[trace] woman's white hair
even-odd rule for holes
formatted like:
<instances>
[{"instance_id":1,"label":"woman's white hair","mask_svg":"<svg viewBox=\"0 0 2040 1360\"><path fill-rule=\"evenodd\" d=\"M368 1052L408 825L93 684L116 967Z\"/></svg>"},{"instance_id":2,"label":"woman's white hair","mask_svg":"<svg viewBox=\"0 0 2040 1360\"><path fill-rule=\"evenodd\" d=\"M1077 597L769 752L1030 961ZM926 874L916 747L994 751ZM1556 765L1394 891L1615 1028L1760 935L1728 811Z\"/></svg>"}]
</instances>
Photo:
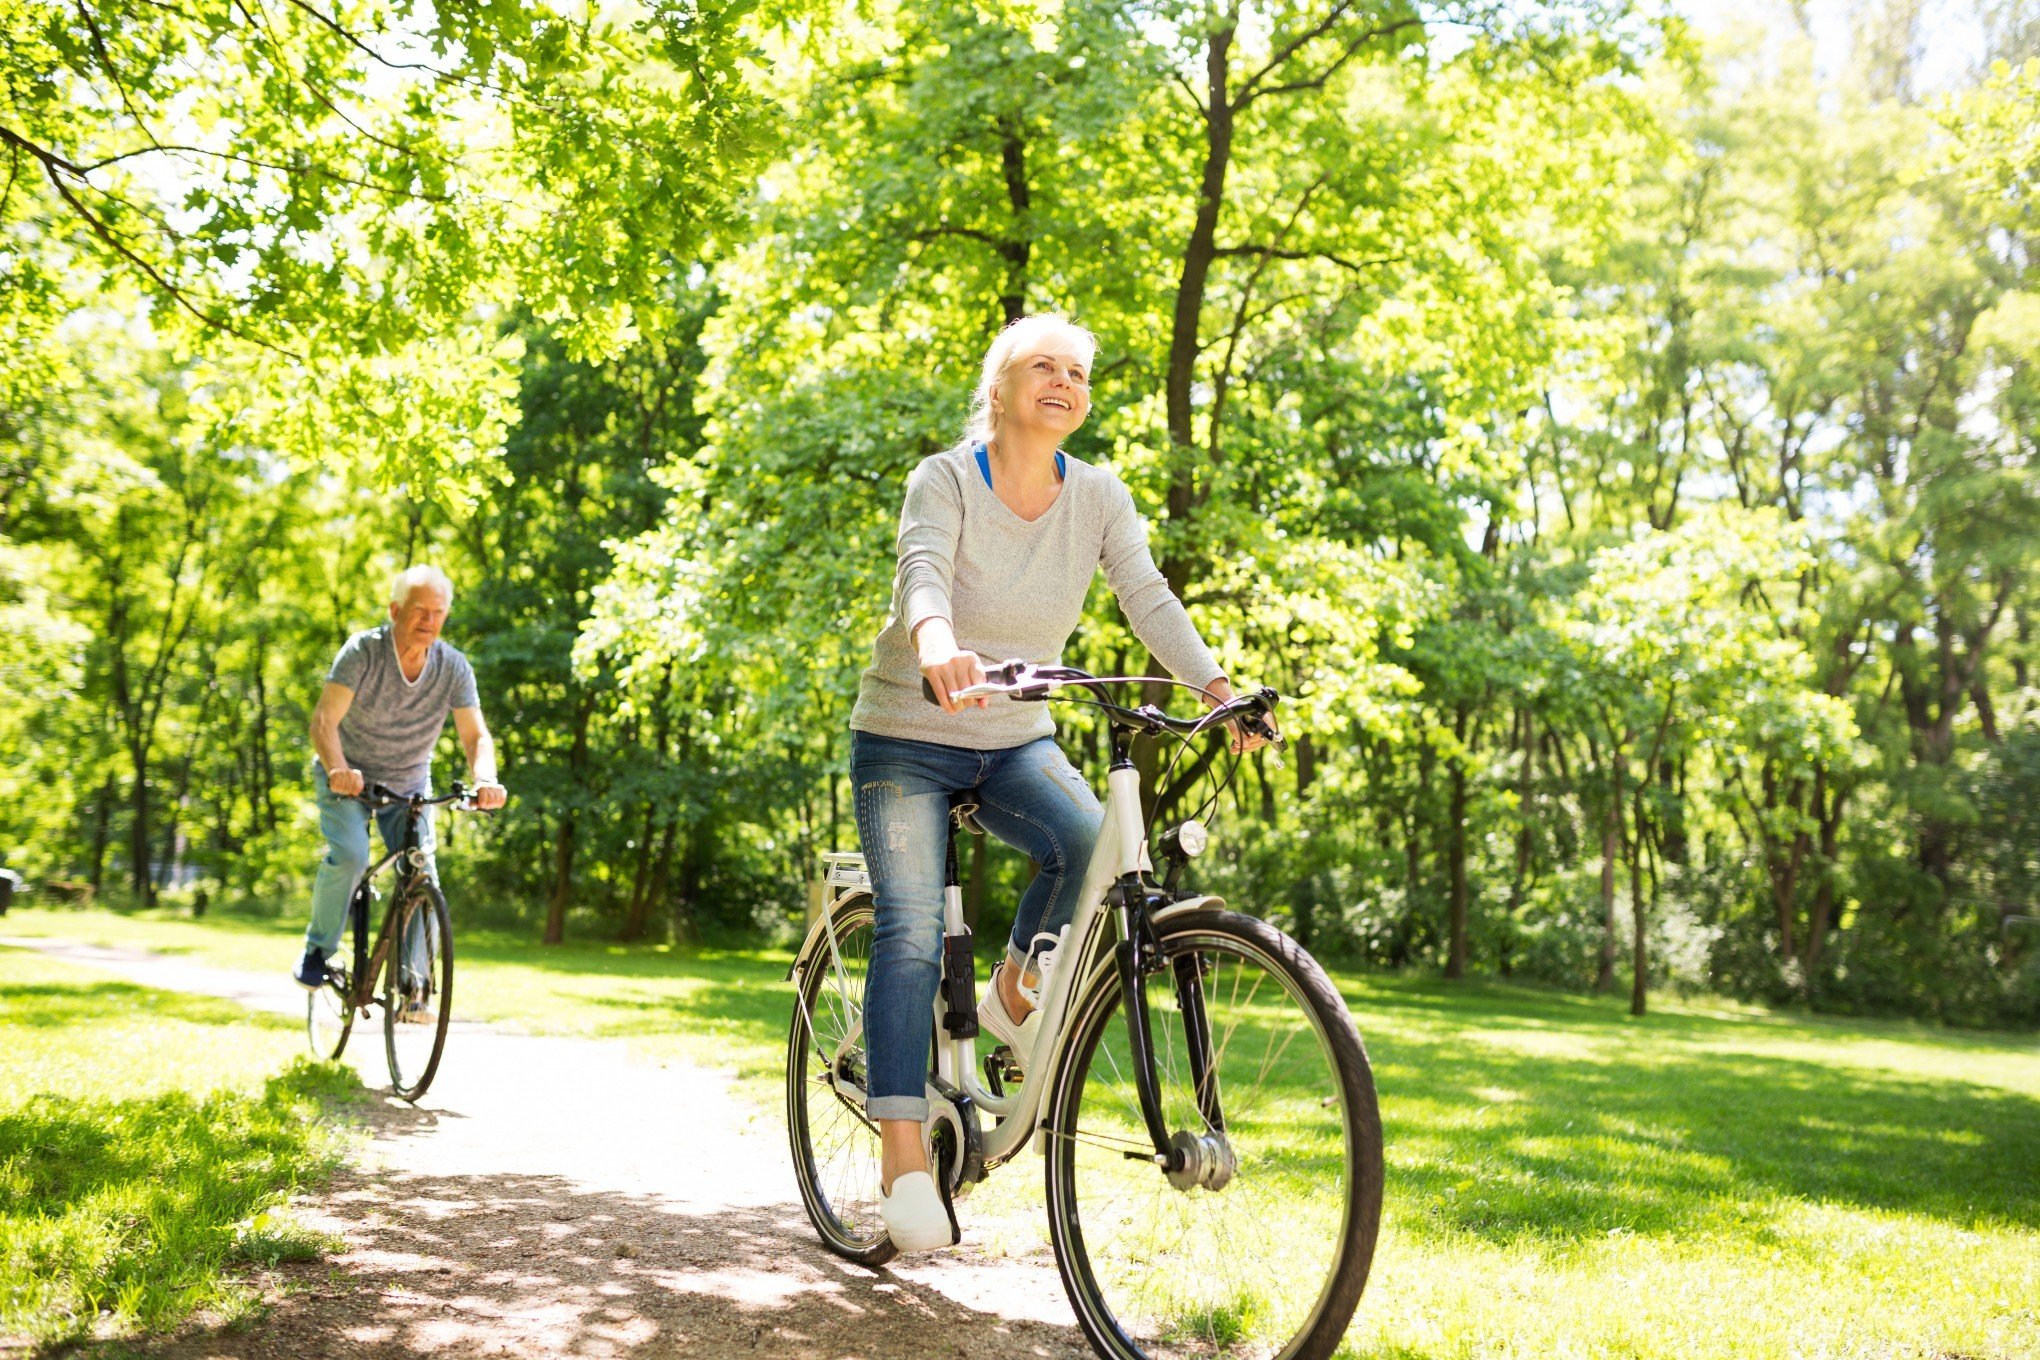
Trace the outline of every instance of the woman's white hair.
<instances>
[{"instance_id":1,"label":"woman's white hair","mask_svg":"<svg viewBox=\"0 0 2040 1360\"><path fill-rule=\"evenodd\" d=\"M421 587L429 587L441 593L450 607L454 594L452 582L445 572L434 566L426 565L414 565L396 574L392 581L390 591L390 604L401 606L412 591Z\"/></svg>"},{"instance_id":2,"label":"woman's white hair","mask_svg":"<svg viewBox=\"0 0 2040 1360\"><path fill-rule=\"evenodd\" d=\"M1058 313L1042 313L1022 317L1009 324L995 337L985 355L963 435L966 445L988 440L997 432L993 400L1017 357L1029 351L1032 346L1051 336L1073 342L1084 354L1087 368L1097 352L1098 340L1093 333Z\"/></svg>"}]
</instances>

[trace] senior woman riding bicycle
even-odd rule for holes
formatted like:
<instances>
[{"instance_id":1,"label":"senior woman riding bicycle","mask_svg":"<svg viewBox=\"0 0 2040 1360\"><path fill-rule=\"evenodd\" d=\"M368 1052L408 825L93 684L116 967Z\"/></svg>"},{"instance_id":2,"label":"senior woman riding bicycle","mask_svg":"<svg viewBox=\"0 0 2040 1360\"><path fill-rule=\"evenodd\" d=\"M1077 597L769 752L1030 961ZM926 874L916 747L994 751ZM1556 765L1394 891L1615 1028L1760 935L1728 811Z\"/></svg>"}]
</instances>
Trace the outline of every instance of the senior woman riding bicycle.
<instances>
[{"instance_id":1,"label":"senior woman riding bicycle","mask_svg":"<svg viewBox=\"0 0 2040 1360\"><path fill-rule=\"evenodd\" d=\"M929 1170L922 1139L932 1006L939 985L946 827L950 793L976 789L984 829L1031 856L1040 866L1019 904L1006 958L994 972L978 1020L1019 1054L1030 1054L1040 974L1053 965L1052 951L1033 952L1068 923L1099 828L1101 805L1056 744L1048 711L1033 705L956 704L950 694L983 679L981 656L1054 664L1079 621L1092 579L1101 567L1136 636L1179 679L1200 687L1214 705L1232 698L1230 684L1152 559L1143 522L1118 477L1059 448L1089 415L1094 336L1061 316L1040 314L1014 322L993 341L985 357L964 439L921 462L909 477L901 517L891 615L876 640L850 722L857 825L871 878L877 919L866 999L869 1100L882 1139L881 1212L895 1245L910 1252L952 1245L950 1221ZM940 699L939 711L922 697L924 678ZM1235 750L1258 746L1260 738L1235 736Z\"/></svg>"}]
</instances>

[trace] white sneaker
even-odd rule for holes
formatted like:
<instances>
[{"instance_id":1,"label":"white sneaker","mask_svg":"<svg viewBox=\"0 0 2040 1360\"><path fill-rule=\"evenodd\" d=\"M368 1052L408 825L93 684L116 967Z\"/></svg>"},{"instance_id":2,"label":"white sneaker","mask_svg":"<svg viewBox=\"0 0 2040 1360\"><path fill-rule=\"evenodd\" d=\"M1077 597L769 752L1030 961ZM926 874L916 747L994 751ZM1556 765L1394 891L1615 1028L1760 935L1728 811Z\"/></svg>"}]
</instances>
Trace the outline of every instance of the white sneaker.
<instances>
[{"instance_id":1,"label":"white sneaker","mask_svg":"<svg viewBox=\"0 0 2040 1360\"><path fill-rule=\"evenodd\" d=\"M1032 1007L1024 1019L1015 1021L1007 1010L999 985L1000 971L1011 966L1011 959L1002 960L995 968L987 995L977 1011L980 1024L1008 1046L1017 1064L1024 1070L1032 1056L1041 1026L1040 1002L1058 957L1062 936L1042 932L1035 935L1035 943L1050 942L1034 958L1037 980L1033 987L1026 984L1023 973L1016 981L1016 988Z\"/></svg>"},{"instance_id":2,"label":"white sneaker","mask_svg":"<svg viewBox=\"0 0 2040 1360\"><path fill-rule=\"evenodd\" d=\"M1001 972L1011 964L1003 960L995 967L986 996L978 1008L978 1019L982 1028L988 1031L1009 1048L1016 1062L1024 1069L1031 1056L1040 1027L1039 1010L1031 1010L1023 1020L1015 1021L1006 1009L1000 985Z\"/></svg>"},{"instance_id":3,"label":"white sneaker","mask_svg":"<svg viewBox=\"0 0 2040 1360\"><path fill-rule=\"evenodd\" d=\"M921 1252L943 1249L955 1244L951 1221L931 1174L927 1172L910 1172L896 1178L891 1193L881 1192L880 1211L892 1242L901 1252Z\"/></svg>"}]
</instances>

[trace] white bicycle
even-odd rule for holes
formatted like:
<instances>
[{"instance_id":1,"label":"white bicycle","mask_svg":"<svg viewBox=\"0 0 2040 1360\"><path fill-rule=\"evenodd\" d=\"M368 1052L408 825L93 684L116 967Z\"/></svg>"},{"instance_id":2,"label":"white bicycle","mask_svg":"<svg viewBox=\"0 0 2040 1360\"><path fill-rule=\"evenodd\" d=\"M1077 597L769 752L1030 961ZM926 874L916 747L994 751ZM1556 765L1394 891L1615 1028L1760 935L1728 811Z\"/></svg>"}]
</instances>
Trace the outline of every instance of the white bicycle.
<instances>
[{"instance_id":1,"label":"white bicycle","mask_svg":"<svg viewBox=\"0 0 2040 1360\"><path fill-rule=\"evenodd\" d=\"M1193 721L1106 699L1108 682L1073 670L1009 662L955 697L1058 698L1099 708L1111 727L1104 823L1071 925L1041 994L1042 1029L1023 1067L1002 1043L978 1061L974 970L953 836L970 822L973 799L953 796L945 911L944 975L931 1018L934 1040L924 1138L948 1205L1033 1143L1044 1154L1050 1241L1079 1323L1101 1356L1139 1360L1190 1353L1315 1359L1335 1351L1358 1304L1376 1247L1383 1183L1381 1128L1368 1058L1349 1012L1319 965L1280 929L1175 886L1188 860L1204 849L1203 825L1191 819L1159 839L1166 875L1156 882L1132 745L1171 733L1186 740L1232 721L1271 737L1272 690L1238 698ZM879 1213L879 1135L865 1114L864 1001L875 915L862 856L839 852L826 857L834 897L810 931L790 971L798 993L789 1036L786 1091L790 1145L805 1208L827 1248L852 1261L878 1266L896 1255Z\"/></svg>"}]
</instances>

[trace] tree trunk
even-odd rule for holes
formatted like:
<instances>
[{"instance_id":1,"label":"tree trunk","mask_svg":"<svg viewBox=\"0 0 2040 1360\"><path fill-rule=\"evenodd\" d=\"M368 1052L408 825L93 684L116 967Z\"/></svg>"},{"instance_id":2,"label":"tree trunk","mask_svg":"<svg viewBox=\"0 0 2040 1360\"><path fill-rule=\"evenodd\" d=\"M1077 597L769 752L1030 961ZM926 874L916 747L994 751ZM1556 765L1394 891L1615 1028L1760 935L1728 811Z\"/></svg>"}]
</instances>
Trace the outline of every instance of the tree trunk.
<instances>
[{"instance_id":1,"label":"tree trunk","mask_svg":"<svg viewBox=\"0 0 2040 1360\"><path fill-rule=\"evenodd\" d=\"M1633 953L1633 975L1630 1013L1639 1017L1646 1015L1648 978L1647 903L1642 884L1642 867L1644 828L1643 790L1638 788L1632 812L1632 833L1628 840L1628 861L1632 899Z\"/></svg>"},{"instance_id":2,"label":"tree trunk","mask_svg":"<svg viewBox=\"0 0 2040 1360\"><path fill-rule=\"evenodd\" d=\"M1620 848L1622 810L1624 801L1622 756L1618 749L1610 760L1608 802L1603 826L1600 883L1600 897L1604 927L1594 988L1598 993L1611 991L1614 984L1618 924L1615 888L1616 861Z\"/></svg>"},{"instance_id":3,"label":"tree trunk","mask_svg":"<svg viewBox=\"0 0 2040 1360\"><path fill-rule=\"evenodd\" d=\"M1515 838L1514 859L1507 910L1511 931L1526 898L1534 845L1532 812L1537 744L1534 727L1525 714L1518 722L1522 753L1517 794L1517 832ZM1510 937L1506 932L1497 964L1504 978L1512 972L1512 959L1508 941Z\"/></svg>"},{"instance_id":4,"label":"tree trunk","mask_svg":"<svg viewBox=\"0 0 2040 1360\"><path fill-rule=\"evenodd\" d=\"M146 749L131 744L129 752L132 772L129 839L130 877L137 906L154 906L155 890L151 868L149 764Z\"/></svg>"},{"instance_id":5,"label":"tree trunk","mask_svg":"<svg viewBox=\"0 0 2040 1360\"><path fill-rule=\"evenodd\" d=\"M1229 18L1209 34L1206 45L1205 148L1196 211L1183 249L1178 283L1173 301L1170 340L1164 374L1165 420L1173 450L1171 478L1167 494L1167 515L1172 524L1188 524L1195 509L1193 392L1197 360L1201 352L1200 327L1210 270L1217 256L1217 234L1232 146L1234 112L1230 104L1229 55L1235 32ZM1142 743L1134 755L1142 778L1143 802L1153 804L1160 757L1160 743ZM1171 590L1181 599L1190 577L1190 561L1184 553L1166 552L1157 564ZM1142 701L1166 707L1169 687L1154 683L1142 687ZM1162 673L1150 653L1148 674Z\"/></svg>"},{"instance_id":6,"label":"tree trunk","mask_svg":"<svg viewBox=\"0 0 2040 1360\"><path fill-rule=\"evenodd\" d=\"M104 891L104 865L111 832L110 824L115 795L115 782L113 776L108 775L103 780L94 798L92 835L88 864L88 878L96 898Z\"/></svg>"},{"instance_id":7,"label":"tree trunk","mask_svg":"<svg viewBox=\"0 0 2040 1360\"><path fill-rule=\"evenodd\" d=\"M1455 713L1454 734L1461 747L1449 762L1449 791L1446 853L1448 876L1448 952L1444 976L1452 980L1463 979L1467 965L1468 889L1466 866L1466 823L1468 800L1467 778L1463 751L1468 728L1468 707L1462 704Z\"/></svg>"},{"instance_id":8,"label":"tree trunk","mask_svg":"<svg viewBox=\"0 0 2040 1360\"><path fill-rule=\"evenodd\" d=\"M273 797L274 775L270 746L269 713L266 685L266 632L258 632L253 678L255 705L250 799L252 811L264 833L274 833L277 821Z\"/></svg>"},{"instance_id":9,"label":"tree trunk","mask_svg":"<svg viewBox=\"0 0 2040 1360\"><path fill-rule=\"evenodd\" d=\"M999 300L1005 324L1010 325L1025 315L1025 289L1031 250L1031 196L1026 164L1026 146L1018 116L1004 115L1000 121L1002 174L1015 224L1014 234L999 243L997 249L1007 266L1007 277Z\"/></svg>"},{"instance_id":10,"label":"tree trunk","mask_svg":"<svg viewBox=\"0 0 2040 1360\"><path fill-rule=\"evenodd\" d=\"M595 701L592 693L586 693L577 706L573 739L568 759L569 781L567 805L562 811L555 837L553 882L548 904L547 918L542 943L549 945L561 943L564 937L564 917L572 892L572 877L577 835L578 805L588 753L588 731Z\"/></svg>"},{"instance_id":11,"label":"tree trunk","mask_svg":"<svg viewBox=\"0 0 2040 1360\"><path fill-rule=\"evenodd\" d=\"M647 799L638 840L638 851L632 877L631 894L620 939L625 942L634 942L644 938L649 904L650 865L656 828L655 824L656 802Z\"/></svg>"},{"instance_id":12,"label":"tree trunk","mask_svg":"<svg viewBox=\"0 0 2040 1360\"><path fill-rule=\"evenodd\" d=\"M1819 873L1805 944L1803 966L1804 986L1812 992L1827 937L1833 923L1835 874L1839 856L1839 832L1847 790L1838 789L1828 796L1825 771L1818 771L1814 787L1815 807L1819 817Z\"/></svg>"},{"instance_id":13,"label":"tree trunk","mask_svg":"<svg viewBox=\"0 0 2040 1360\"><path fill-rule=\"evenodd\" d=\"M576 811L571 806L562 812L555 832L553 878L542 942L547 945L562 944L564 936L564 917L571 894L572 874L576 840Z\"/></svg>"},{"instance_id":14,"label":"tree trunk","mask_svg":"<svg viewBox=\"0 0 2040 1360\"><path fill-rule=\"evenodd\" d=\"M698 919L698 902L703 874L705 841L711 825L709 819L705 818L696 821L688 827L680 867L679 902L675 912L684 913L683 920L690 934Z\"/></svg>"},{"instance_id":15,"label":"tree trunk","mask_svg":"<svg viewBox=\"0 0 2040 1360\"><path fill-rule=\"evenodd\" d=\"M666 901L679 826L677 815L668 817L662 830L651 883L647 893L647 905ZM672 929L675 942L685 942L691 938L691 925L686 904L675 900L672 916Z\"/></svg>"},{"instance_id":16,"label":"tree trunk","mask_svg":"<svg viewBox=\"0 0 2040 1360\"><path fill-rule=\"evenodd\" d=\"M1206 47L1206 144L1195 217L1184 249L1173 311L1165 381L1166 421L1171 440L1181 451L1194 443L1192 393L1196 360L1200 352L1200 324L1210 269L1217 252L1217 227L1223 204L1233 138L1233 111L1230 101L1228 61L1235 30L1229 23L1210 32ZM1170 518L1186 518L1191 508L1190 465L1185 461L1178 469L1170 491Z\"/></svg>"}]
</instances>

